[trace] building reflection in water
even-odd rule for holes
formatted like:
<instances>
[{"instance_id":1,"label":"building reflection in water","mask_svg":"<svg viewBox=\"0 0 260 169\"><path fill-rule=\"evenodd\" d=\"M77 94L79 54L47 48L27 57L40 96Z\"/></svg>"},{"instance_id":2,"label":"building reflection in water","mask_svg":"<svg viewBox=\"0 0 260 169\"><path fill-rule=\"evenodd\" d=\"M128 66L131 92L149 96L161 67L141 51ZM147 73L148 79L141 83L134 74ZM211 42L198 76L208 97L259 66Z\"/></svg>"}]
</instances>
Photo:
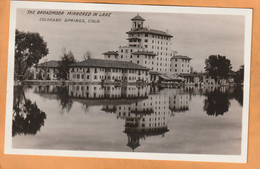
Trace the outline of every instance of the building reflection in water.
<instances>
[{"instance_id":1,"label":"building reflection in water","mask_svg":"<svg viewBox=\"0 0 260 169\"><path fill-rule=\"evenodd\" d=\"M168 126L169 117L174 115L174 113L179 112L184 112L189 110L189 106L190 96L183 92L179 92L179 89L170 90L172 92L161 93L157 87L145 86L136 86L132 85L124 86L111 86L89 85L69 85L69 96L79 101L86 105L102 105L102 111L109 113L115 113L117 118L125 120L125 128L124 132L128 136L128 141L127 145L133 150L139 146L140 146L140 140L150 136L160 135L164 136L165 133L169 131Z\"/></svg>"},{"instance_id":2,"label":"building reflection in water","mask_svg":"<svg viewBox=\"0 0 260 169\"><path fill-rule=\"evenodd\" d=\"M101 111L108 113L113 113L117 118L125 121L124 132L128 138L127 146L129 146L133 151L140 146L140 141L144 140L148 137L161 135L163 138L169 130L168 127L169 118L174 116L178 113L183 113L189 111L189 105L193 96L199 95L205 97L203 109L208 115L213 116L222 115L229 111L230 99L235 99L242 105L243 90L232 88L222 87L224 88L212 87L208 88L186 87L175 89L162 89L152 86L141 86L129 85L123 86L103 85L105 86L97 85L83 85L77 84L64 87L58 86L39 86L35 87L35 92L43 95L48 94L48 97L54 97L59 101L63 108L68 108L70 109L74 101L82 103L84 111L88 111L88 107L93 106L102 106Z\"/></svg>"},{"instance_id":3,"label":"building reflection in water","mask_svg":"<svg viewBox=\"0 0 260 169\"><path fill-rule=\"evenodd\" d=\"M69 91L68 86L49 85L48 85L37 85L39 86L34 86L34 92L37 93L43 97L50 99L54 99L58 101L61 108L61 110L59 111L61 115L63 115L65 110L66 111L69 112L73 104L73 100L69 98L69 94L68 96Z\"/></svg>"}]
</instances>

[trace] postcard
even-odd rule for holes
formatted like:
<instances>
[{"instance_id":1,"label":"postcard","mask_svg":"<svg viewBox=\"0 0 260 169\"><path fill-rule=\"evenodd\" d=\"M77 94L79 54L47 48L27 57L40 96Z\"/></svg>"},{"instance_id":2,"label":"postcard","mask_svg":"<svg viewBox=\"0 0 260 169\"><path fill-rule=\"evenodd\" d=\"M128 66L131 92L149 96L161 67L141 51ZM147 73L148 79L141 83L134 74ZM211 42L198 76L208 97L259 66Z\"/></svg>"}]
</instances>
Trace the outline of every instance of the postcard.
<instances>
[{"instance_id":1,"label":"postcard","mask_svg":"<svg viewBox=\"0 0 260 169\"><path fill-rule=\"evenodd\" d=\"M247 145L249 106L249 92L251 45L252 9L161 6L77 3L42 2L11 1L10 27L6 119L5 150L7 154L111 158L187 161L228 162L247 163Z\"/></svg>"}]
</instances>

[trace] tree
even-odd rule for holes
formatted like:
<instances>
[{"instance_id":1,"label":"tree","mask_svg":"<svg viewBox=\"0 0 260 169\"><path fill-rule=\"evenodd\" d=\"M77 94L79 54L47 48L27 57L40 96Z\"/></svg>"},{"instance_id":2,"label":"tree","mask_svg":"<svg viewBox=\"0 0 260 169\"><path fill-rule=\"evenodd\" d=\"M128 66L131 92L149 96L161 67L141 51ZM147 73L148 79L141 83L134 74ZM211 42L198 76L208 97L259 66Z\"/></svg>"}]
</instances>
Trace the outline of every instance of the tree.
<instances>
[{"instance_id":1,"label":"tree","mask_svg":"<svg viewBox=\"0 0 260 169\"><path fill-rule=\"evenodd\" d=\"M87 60L91 58L92 54L90 51L86 51L84 55L83 56L83 60Z\"/></svg>"},{"instance_id":2,"label":"tree","mask_svg":"<svg viewBox=\"0 0 260 169\"><path fill-rule=\"evenodd\" d=\"M212 78L217 82L221 79L225 79L228 78L229 74L230 70L231 72L232 67L229 58L228 60L225 56L217 55L210 55L205 61L205 70L209 75Z\"/></svg>"},{"instance_id":3,"label":"tree","mask_svg":"<svg viewBox=\"0 0 260 169\"><path fill-rule=\"evenodd\" d=\"M58 69L59 69L59 73L58 74L60 78L65 80L69 79L69 65L76 62L76 58L75 60L73 53L72 54L71 50L68 51L68 53L64 47L63 49L61 58L61 62L60 65Z\"/></svg>"},{"instance_id":4,"label":"tree","mask_svg":"<svg viewBox=\"0 0 260 169\"><path fill-rule=\"evenodd\" d=\"M43 40L43 38L39 33L27 32L16 30L15 37L15 67L16 77L14 78L18 78L23 81L23 77L27 70L35 64L38 64L39 60L44 57L49 53L49 51L47 47L47 43Z\"/></svg>"}]
</instances>

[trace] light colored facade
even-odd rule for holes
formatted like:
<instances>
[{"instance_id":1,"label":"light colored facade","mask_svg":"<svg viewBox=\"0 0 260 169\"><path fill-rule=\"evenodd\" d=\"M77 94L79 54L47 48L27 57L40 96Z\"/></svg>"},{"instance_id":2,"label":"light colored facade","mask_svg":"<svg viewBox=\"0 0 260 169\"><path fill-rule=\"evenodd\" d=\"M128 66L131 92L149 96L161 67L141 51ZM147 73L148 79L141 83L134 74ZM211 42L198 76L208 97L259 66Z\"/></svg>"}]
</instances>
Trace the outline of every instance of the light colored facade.
<instances>
[{"instance_id":1,"label":"light colored facade","mask_svg":"<svg viewBox=\"0 0 260 169\"><path fill-rule=\"evenodd\" d=\"M139 81L148 82L150 81L149 69L139 65L129 62L118 61L112 60L88 59L88 60L80 62L70 65L69 74L69 78L71 81L78 82L99 82L97 83L104 82L125 82L134 83Z\"/></svg>"},{"instance_id":2,"label":"light colored facade","mask_svg":"<svg viewBox=\"0 0 260 169\"><path fill-rule=\"evenodd\" d=\"M207 86L211 86L218 85L217 82L206 73L205 72L202 76L202 81L201 85Z\"/></svg>"},{"instance_id":3,"label":"light colored facade","mask_svg":"<svg viewBox=\"0 0 260 169\"><path fill-rule=\"evenodd\" d=\"M69 85L69 91L68 95L71 97L79 98L92 99L123 99L142 98L147 98L149 91L150 86L144 87L139 87L135 85L119 86L110 85L106 85L102 86L98 84L85 85L79 84L75 84L73 85Z\"/></svg>"},{"instance_id":4,"label":"light colored facade","mask_svg":"<svg viewBox=\"0 0 260 169\"><path fill-rule=\"evenodd\" d=\"M116 106L116 113L117 117L125 120L125 131L123 131L127 134L128 140L128 145L133 151L140 145L139 143L140 139L146 139L146 137L157 135L162 135L163 137L165 133L169 131L168 128L168 121L170 116L169 101L169 97L165 96L149 95L148 99L133 103L129 105L122 105Z\"/></svg>"},{"instance_id":5,"label":"light colored facade","mask_svg":"<svg viewBox=\"0 0 260 169\"><path fill-rule=\"evenodd\" d=\"M203 77L202 79L203 75L200 73L188 73L190 74L186 73L181 73L180 76L181 77L185 79L184 81L185 85L195 85L199 86L197 85L202 85L203 82L202 81Z\"/></svg>"},{"instance_id":6,"label":"light colored facade","mask_svg":"<svg viewBox=\"0 0 260 169\"><path fill-rule=\"evenodd\" d=\"M118 60L118 52L116 51L109 51L104 53L103 53L105 61L106 60Z\"/></svg>"},{"instance_id":7,"label":"light colored facade","mask_svg":"<svg viewBox=\"0 0 260 169\"><path fill-rule=\"evenodd\" d=\"M171 58L171 71L176 74L181 74L185 73L187 74L191 73L190 62L191 58L190 58L186 56L176 55Z\"/></svg>"},{"instance_id":8,"label":"light colored facade","mask_svg":"<svg viewBox=\"0 0 260 169\"><path fill-rule=\"evenodd\" d=\"M106 59L126 61L135 63L143 66L150 69L150 70L159 72L164 73L174 73L171 68L171 59L174 55L172 48L172 43L171 41L173 36L168 33L168 31L163 31L152 29L148 27L144 27L144 19L138 15L132 18L132 28L127 32L128 38L127 37L128 42L127 46L120 46L118 51L114 52L118 55L110 56L108 57L107 53L111 53L111 51L104 53L104 58ZM187 72L186 70L185 68L185 72Z\"/></svg>"},{"instance_id":9,"label":"light colored facade","mask_svg":"<svg viewBox=\"0 0 260 169\"><path fill-rule=\"evenodd\" d=\"M169 102L169 97L165 96L149 95L147 99L128 105L118 105L116 109L116 114L118 118L122 118L126 120L126 126L132 127L134 126L140 129L149 129L162 128L167 127L168 123L168 119L170 115Z\"/></svg>"},{"instance_id":10,"label":"light colored facade","mask_svg":"<svg viewBox=\"0 0 260 169\"><path fill-rule=\"evenodd\" d=\"M173 53L171 47L172 44L171 39L174 36L170 35L166 30L166 32L153 29L151 29L148 27L144 27L144 22L145 20L140 16L138 15L130 20L132 20L132 27L130 31L126 32L128 35L128 46L132 47L136 47L143 48L139 51L148 51L156 55L151 62L151 70L162 72L170 72L170 59L173 55Z\"/></svg>"},{"instance_id":11,"label":"light colored facade","mask_svg":"<svg viewBox=\"0 0 260 169\"><path fill-rule=\"evenodd\" d=\"M60 61L56 61L52 60L54 61L48 61L40 64L36 66L35 65L34 74L34 79L37 80L57 80L58 78L59 69Z\"/></svg>"},{"instance_id":12,"label":"light colored facade","mask_svg":"<svg viewBox=\"0 0 260 169\"><path fill-rule=\"evenodd\" d=\"M190 95L188 94L174 94L176 95L171 95L169 100L170 100L169 106L171 111L172 110L174 112L184 112L188 110L189 110Z\"/></svg>"}]
</instances>

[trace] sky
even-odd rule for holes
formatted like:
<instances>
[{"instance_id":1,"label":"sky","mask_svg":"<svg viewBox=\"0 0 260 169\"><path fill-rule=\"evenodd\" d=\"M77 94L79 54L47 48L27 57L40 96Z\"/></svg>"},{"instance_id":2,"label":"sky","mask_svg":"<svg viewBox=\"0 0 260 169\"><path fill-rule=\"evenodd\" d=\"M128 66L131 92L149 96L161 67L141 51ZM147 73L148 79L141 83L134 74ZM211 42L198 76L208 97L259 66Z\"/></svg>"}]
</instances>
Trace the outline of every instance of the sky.
<instances>
[{"instance_id":1,"label":"sky","mask_svg":"<svg viewBox=\"0 0 260 169\"><path fill-rule=\"evenodd\" d=\"M59 60L61 57L62 49L71 50L78 61L82 60L86 51L90 51L93 58L103 58L102 53L111 50L117 51L119 46L127 45L127 36L126 32L131 29L131 19L138 14L135 12L111 12L111 16L70 16L66 15L67 11L64 10L65 14L63 15L28 14L28 9L18 9L17 13L16 28L21 31L38 32L47 43L49 50L49 54L39 61L42 62L49 60ZM209 56L218 54L226 57L231 60L233 70L238 70L240 66L244 64L244 43L245 21L245 17L241 15L222 15L200 14L157 13L149 13L139 12L139 15L145 19L144 26L149 28L163 31L167 31L173 36L172 41L172 50L177 51L178 54L185 55L192 58L191 66L198 72L203 71L205 66L204 60ZM40 18L58 18L63 20L60 22L40 21ZM85 19L86 23L64 22L66 19ZM88 23L88 19L99 20L99 23ZM84 11L87 12L96 12L94 11Z\"/></svg>"}]
</instances>

